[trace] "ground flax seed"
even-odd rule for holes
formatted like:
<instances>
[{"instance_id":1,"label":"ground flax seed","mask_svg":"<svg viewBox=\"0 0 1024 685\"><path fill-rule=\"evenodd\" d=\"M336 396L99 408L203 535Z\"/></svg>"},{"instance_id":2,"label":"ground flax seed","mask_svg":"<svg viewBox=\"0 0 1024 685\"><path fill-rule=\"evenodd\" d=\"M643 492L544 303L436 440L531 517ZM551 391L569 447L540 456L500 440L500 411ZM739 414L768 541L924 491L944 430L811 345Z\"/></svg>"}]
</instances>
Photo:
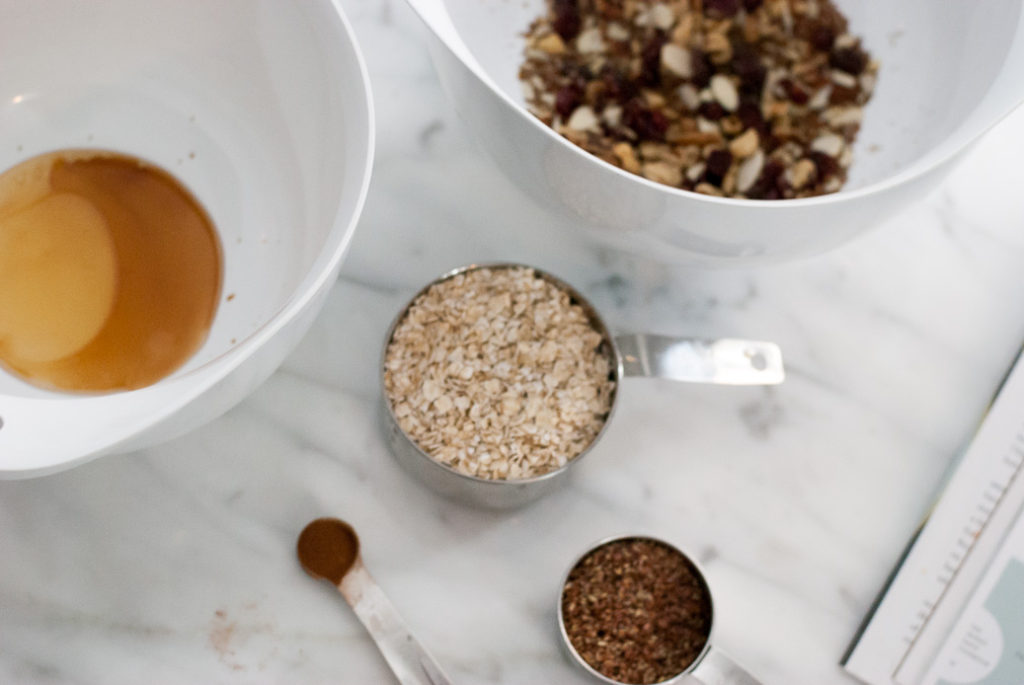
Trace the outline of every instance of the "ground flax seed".
<instances>
[{"instance_id":1,"label":"ground flax seed","mask_svg":"<svg viewBox=\"0 0 1024 685\"><path fill-rule=\"evenodd\" d=\"M711 624L711 606L709 593L699 573L683 555L665 544L647 538L627 538L613 541L596 548L576 564L568 576L561 598L562 618L566 633L574 649L591 667L608 677L623 683L646 685L662 682L682 672L699 656L707 642Z\"/></svg>"}]
</instances>

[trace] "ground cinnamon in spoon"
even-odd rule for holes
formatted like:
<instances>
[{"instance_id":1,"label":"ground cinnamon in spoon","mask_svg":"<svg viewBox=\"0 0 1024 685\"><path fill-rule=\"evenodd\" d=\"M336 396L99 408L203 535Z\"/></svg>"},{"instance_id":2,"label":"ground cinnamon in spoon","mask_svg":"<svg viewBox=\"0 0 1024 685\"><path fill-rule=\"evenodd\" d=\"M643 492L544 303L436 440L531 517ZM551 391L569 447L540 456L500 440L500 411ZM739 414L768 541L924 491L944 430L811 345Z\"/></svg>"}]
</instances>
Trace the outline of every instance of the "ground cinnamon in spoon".
<instances>
[{"instance_id":1,"label":"ground cinnamon in spoon","mask_svg":"<svg viewBox=\"0 0 1024 685\"><path fill-rule=\"evenodd\" d=\"M302 567L314 578L330 580L334 585L339 585L357 559L359 551L359 540L354 530L347 523L335 518L320 518L309 523L300 534L297 545L297 553Z\"/></svg>"}]
</instances>

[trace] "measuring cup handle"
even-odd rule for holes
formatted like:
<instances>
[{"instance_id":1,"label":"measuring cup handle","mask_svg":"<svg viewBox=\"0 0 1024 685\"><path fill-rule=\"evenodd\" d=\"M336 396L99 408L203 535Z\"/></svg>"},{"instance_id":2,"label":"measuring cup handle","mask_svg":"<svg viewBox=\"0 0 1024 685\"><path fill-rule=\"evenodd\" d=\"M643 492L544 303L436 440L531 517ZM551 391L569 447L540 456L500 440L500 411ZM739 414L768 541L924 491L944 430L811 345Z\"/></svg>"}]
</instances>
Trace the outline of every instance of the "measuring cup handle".
<instances>
[{"instance_id":1,"label":"measuring cup handle","mask_svg":"<svg viewBox=\"0 0 1024 685\"><path fill-rule=\"evenodd\" d=\"M704 656L689 675L690 679L686 685L699 685L762 685L760 681L756 679L734 661L720 649L712 645Z\"/></svg>"},{"instance_id":2,"label":"measuring cup handle","mask_svg":"<svg viewBox=\"0 0 1024 685\"><path fill-rule=\"evenodd\" d=\"M649 334L629 334L614 337L624 375L663 378L681 381L731 385L772 385L782 383L785 377L781 352L777 345L770 342L730 339L704 341Z\"/></svg>"}]
</instances>

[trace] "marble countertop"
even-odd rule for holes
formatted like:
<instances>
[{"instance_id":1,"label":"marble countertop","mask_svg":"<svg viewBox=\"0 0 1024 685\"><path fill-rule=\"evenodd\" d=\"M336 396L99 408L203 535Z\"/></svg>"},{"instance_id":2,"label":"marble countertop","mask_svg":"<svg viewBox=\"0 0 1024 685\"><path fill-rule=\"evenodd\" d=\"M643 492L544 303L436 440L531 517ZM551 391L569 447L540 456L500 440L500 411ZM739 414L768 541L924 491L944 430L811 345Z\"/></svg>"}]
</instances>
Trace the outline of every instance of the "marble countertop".
<instances>
[{"instance_id":1,"label":"marble countertop","mask_svg":"<svg viewBox=\"0 0 1024 685\"><path fill-rule=\"evenodd\" d=\"M554 623L558 581L573 558L596 539L622 532L655 533L692 552L705 566L716 600L716 642L769 684L822 685L852 683L836 663L931 499L949 462L970 434L1024 338L1024 208L1020 187L1024 142L1024 110L997 126L928 199L846 247L812 260L753 270L705 272L654 265L546 230L543 213L517 190L464 133L428 62L421 27L401 0L343 0L367 57L375 92L380 135L372 192L340 278L313 330L274 376L238 408L188 436L143 452L101 459L61 475L0 484L0 683L391 683L383 662L352 614L332 588L307 579L294 558L295 537L306 522L322 514L344 517L360 531L366 563L415 632L459 684L589 683L562 656ZM481 512L441 500L410 479L387 453L378 418L377 360L385 328L398 309L423 283L454 266L481 260L516 260L545 268L577 286L618 330L773 339L785 350L789 379L779 388L725 388L636 380L623 385L614 424L566 489L516 513Z\"/></svg>"}]
</instances>

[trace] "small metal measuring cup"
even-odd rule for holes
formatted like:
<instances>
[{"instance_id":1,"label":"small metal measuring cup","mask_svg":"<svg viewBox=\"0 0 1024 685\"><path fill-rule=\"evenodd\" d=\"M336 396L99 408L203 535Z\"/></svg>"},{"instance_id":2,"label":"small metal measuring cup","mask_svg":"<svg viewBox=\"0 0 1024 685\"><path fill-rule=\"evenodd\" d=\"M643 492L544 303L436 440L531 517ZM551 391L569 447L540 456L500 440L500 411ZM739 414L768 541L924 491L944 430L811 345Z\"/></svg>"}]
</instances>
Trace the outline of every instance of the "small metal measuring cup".
<instances>
[{"instance_id":1,"label":"small metal measuring cup","mask_svg":"<svg viewBox=\"0 0 1024 685\"><path fill-rule=\"evenodd\" d=\"M564 575L559 588L557 618L563 646L571 661L598 680L609 685L623 685L623 681L616 680L601 673L585 661L572 643L566 628L562 600L569 577L578 564L594 552L610 543L635 540L649 541L665 547L681 556L700 583L707 598L709 609L709 624L706 641L702 650L683 671L661 682L656 685L762 685L759 681L747 672L719 648L713 645L714 623L714 607L712 595L704 573L692 558L677 547L659 538L645 535L623 535L606 538L591 546L574 560Z\"/></svg>"},{"instance_id":2,"label":"small metal measuring cup","mask_svg":"<svg viewBox=\"0 0 1024 685\"><path fill-rule=\"evenodd\" d=\"M380 367L384 420L389 447L401 465L432 490L460 502L488 508L503 509L519 507L537 499L559 487L567 477L570 469L600 440L611 420L620 380L628 376L652 377L689 382L734 385L770 385L782 383L784 375L781 352L775 343L732 339L705 341L658 335L634 334L612 336L598 313L576 289L554 276L536 268L514 263L468 265L448 272L421 289L397 315L387 332ZM569 295L572 303L580 306L592 326L602 337L601 348L610 361L610 379L615 385L611 398L611 407L598 433L585 450L558 469L535 477L503 480L490 479L464 474L436 460L418 446L400 427L386 392L384 377L387 351L395 331L413 303L431 287L463 273L484 268L493 270L509 268L527 268Z\"/></svg>"}]
</instances>

